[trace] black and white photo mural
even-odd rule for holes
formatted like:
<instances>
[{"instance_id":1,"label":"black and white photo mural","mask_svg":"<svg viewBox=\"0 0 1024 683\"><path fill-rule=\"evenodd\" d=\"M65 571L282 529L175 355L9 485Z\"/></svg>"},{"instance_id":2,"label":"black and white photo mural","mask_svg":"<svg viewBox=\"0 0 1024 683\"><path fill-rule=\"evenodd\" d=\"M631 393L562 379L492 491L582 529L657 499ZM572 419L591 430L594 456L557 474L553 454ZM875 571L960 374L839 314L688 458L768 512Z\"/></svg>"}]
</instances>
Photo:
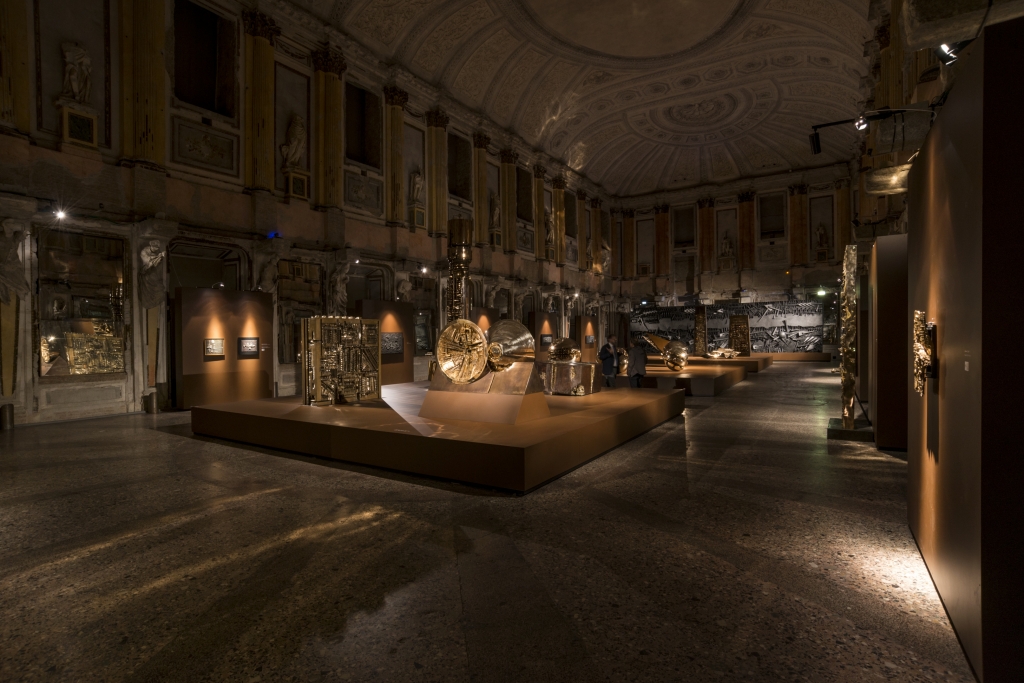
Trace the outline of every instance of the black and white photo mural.
<instances>
[{"instance_id":1,"label":"black and white photo mural","mask_svg":"<svg viewBox=\"0 0 1024 683\"><path fill-rule=\"evenodd\" d=\"M822 352L824 304L816 301L789 301L784 302L732 303L707 306L708 351L727 347L729 343L729 315L748 315L752 353ZM634 343L642 343L641 335L648 332L672 340L678 340L687 343L692 353L694 340L695 306L660 307L648 305L635 308L631 314L630 335Z\"/></svg>"}]
</instances>

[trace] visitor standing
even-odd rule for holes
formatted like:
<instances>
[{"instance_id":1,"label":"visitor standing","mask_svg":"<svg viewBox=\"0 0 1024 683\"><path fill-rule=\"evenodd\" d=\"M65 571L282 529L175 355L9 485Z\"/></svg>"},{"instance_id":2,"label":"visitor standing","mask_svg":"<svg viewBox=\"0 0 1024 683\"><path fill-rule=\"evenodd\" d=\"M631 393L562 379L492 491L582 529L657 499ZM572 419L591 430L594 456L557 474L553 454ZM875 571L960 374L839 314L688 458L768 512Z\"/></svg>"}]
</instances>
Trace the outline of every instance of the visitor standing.
<instances>
[{"instance_id":1,"label":"visitor standing","mask_svg":"<svg viewBox=\"0 0 1024 683\"><path fill-rule=\"evenodd\" d=\"M617 339L616 335L609 335L606 343L601 349L598 356L602 363L602 372L604 376L606 387L615 387L615 377L617 373L618 358L617 355Z\"/></svg>"},{"instance_id":2,"label":"visitor standing","mask_svg":"<svg viewBox=\"0 0 1024 683\"><path fill-rule=\"evenodd\" d=\"M628 355L628 369L630 386L636 388L640 388L642 379L646 374L646 350L642 344L633 342L631 346Z\"/></svg>"}]
</instances>

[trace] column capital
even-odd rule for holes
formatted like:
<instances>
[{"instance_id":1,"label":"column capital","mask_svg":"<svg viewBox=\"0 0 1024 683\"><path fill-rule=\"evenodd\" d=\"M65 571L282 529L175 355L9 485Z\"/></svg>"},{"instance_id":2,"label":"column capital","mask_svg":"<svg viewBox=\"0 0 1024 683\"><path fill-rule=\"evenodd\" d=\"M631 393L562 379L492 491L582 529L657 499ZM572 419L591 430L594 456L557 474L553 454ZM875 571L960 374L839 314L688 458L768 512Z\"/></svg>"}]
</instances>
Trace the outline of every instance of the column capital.
<instances>
[{"instance_id":1,"label":"column capital","mask_svg":"<svg viewBox=\"0 0 1024 683\"><path fill-rule=\"evenodd\" d=\"M472 137L473 139L473 144L474 148L480 148L485 149L489 146L491 142L491 138L485 134L481 132L474 132Z\"/></svg>"},{"instance_id":2,"label":"column capital","mask_svg":"<svg viewBox=\"0 0 1024 683\"><path fill-rule=\"evenodd\" d=\"M850 186L850 178L843 178L835 181L835 189L844 189Z\"/></svg>"},{"instance_id":3,"label":"column capital","mask_svg":"<svg viewBox=\"0 0 1024 683\"><path fill-rule=\"evenodd\" d=\"M699 198L697 202L699 208L709 208L714 206L715 202L714 197L706 197L702 198Z\"/></svg>"},{"instance_id":4,"label":"column capital","mask_svg":"<svg viewBox=\"0 0 1024 683\"><path fill-rule=\"evenodd\" d=\"M543 179L546 175L547 171L546 167L540 164L535 164L532 169L534 177L539 179Z\"/></svg>"},{"instance_id":5,"label":"column capital","mask_svg":"<svg viewBox=\"0 0 1024 683\"><path fill-rule=\"evenodd\" d=\"M755 190L747 190L749 191L740 192L738 196L738 201L741 203L750 202L754 201L756 194Z\"/></svg>"},{"instance_id":6,"label":"column capital","mask_svg":"<svg viewBox=\"0 0 1024 683\"><path fill-rule=\"evenodd\" d=\"M590 204L592 209L600 209L602 204L602 200L595 197L590 200Z\"/></svg>"},{"instance_id":7,"label":"column capital","mask_svg":"<svg viewBox=\"0 0 1024 683\"><path fill-rule=\"evenodd\" d=\"M440 108L435 108L425 112L425 119L428 127L434 127L446 129L450 122L449 116Z\"/></svg>"},{"instance_id":8,"label":"column capital","mask_svg":"<svg viewBox=\"0 0 1024 683\"><path fill-rule=\"evenodd\" d=\"M622 211L624 218L631 218L635 217L635 210L633 209L623 209Z\"/></svg>"},{"instance_id":9,"label":"column capital","mask_svg":"<svg viewBox=\"0 0 1024 683\"><path fill-rule=\"evenodd\" d=\"M519 155L516 151L510 148L505 148L499 151L501 163L506 164L517 164Z\"/></svg>"},{"instance_id":10,"label":"column capital","mask_svg":"<svg viewBox=\"0 0 1024 683\"><path fill-rule=\"evenodd\" d=\"M336 74L340 79L347 68L347 64L341 52L325 46L320 49L316 50L311 53L311 58L315 71Z\"/></svg>"},{"instance_id":11,"label":"column capital","mask_svg":"<svg viewBox=\"0 0 1024 683\"><path fill-rule=\"evenodd\" d=\"M272 18L258 10L243 10L242 17L244 28L246 34L267 39L273 46L275 37L281 34L281 30Z\"/></svg>"},{"instance_id":12,"label":"column capital","mask_svg":"<svg viewBox=\"0 0 1024 683\"><path fill-rule=\"evenodd\" d=\"M552 189L559 189L564 191L566 188L566 180L564 176L560 175L552 178Z\"/></svg>"},{"instance_id":13,"label":"column capital","mask_svg":"<svg viewBox=\"0 0 1024 683\"><path fill-rule=\"evenodd\" d=\"M408 92L393 84L388 84L383 87L382 91L387 105L392 106L396 106L403 108L408 103L409 97Z\"/></svg>"},{"instance_id":14,"label":"column capital","mask_svg":"<svg viewBox=\"0 0 1024 683\"><path fill-rule=\"evenodd\" d=\"M576 194L577 199L581 201L586 201L588 196L586 191L582 189L577 189Z\"/></svg>"},{"instance_id":15,"label":"column capital","mask_svg":"<svg viewBox=\"0 0 1024 683\"><path fill-rule=\"evenodd\" d=\"M805 184L800 184L798 185L790 186L788 189L790 196L799 195L806 195L809 187Z\"/></svg>"},{"instance_id":16,"label":"column capital","mask_svg":"<svg viewBox=\"0 0 1024 683\"><path fill-rule=\"evenodd\" d=\"M659 205L654 207L655 214L660 214L664 213L667 214L669 211L669 204Z\"/></svg>"}]
</instances>

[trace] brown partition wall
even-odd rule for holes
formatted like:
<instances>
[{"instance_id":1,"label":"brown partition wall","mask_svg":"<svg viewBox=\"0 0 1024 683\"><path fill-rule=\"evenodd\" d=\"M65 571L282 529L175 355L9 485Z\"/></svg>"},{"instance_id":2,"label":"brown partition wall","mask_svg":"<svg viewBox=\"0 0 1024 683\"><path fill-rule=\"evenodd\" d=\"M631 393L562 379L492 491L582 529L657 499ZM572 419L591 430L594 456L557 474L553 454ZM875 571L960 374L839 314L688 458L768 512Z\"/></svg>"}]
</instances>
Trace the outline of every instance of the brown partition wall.
<instances>
[{"instance_id":1,"label":"brown partition wall","mask_svg":"<svg viewBox=\"0 0 1024 683\"><path fill-rule=\"evenodd\" d=\"M600 343L600 335L598 327L598 319L594 316L578 316L576 322L576 340L581 349L582 362L597 363L598 348ZM589 337L593 341L588 341Z\"/></svg>"},{"instance_id":2,"label":"brown partition wall","mask_svg":"<svg viewBox=\"0 0 1024 683\"><path fill-rule=\"evenodd\" d=\"M870 313L870 357L873 361L870 365L871 379L868 400L868 412L873 425L876 445L879 449L892 449L903 450L907 448L907 396L908 374L907 293L907 234L877 237L871 253L870 280L866 296Z\"/></svg>"},{"instance_id":3,"label":"brown partition wall","mask_svg":"<svg viewBox=\"0 0 1024 683\"><path fill-rule=\"evenodd\" d=\"M913 310L921 310L937 327L938 378L929 380L923 398L909 386L908 511L910 525L958 637L978 677L987 683L1024 680L1024 658L1019 655L1024 636L1024 495L1024 465L1020 424L1021 375L1015 354L1024 333L1021 315L1013 309L1024 244L1020 208L1021 163L1024 158L1024 129L1021 125L1024 89L1006 85L1020 82L1019 69L1024 60L1024 18L988 26L959 65L960 73L923 146L910 174L908 247L909 303L905 334L911 335Z\"/></svg>"},{"instance_id":4,"label":"brown partition wall","mask_svg":"<svg viewBox=\"0 0 1024 683\"><path fill-rule=\"evenodd\" d=\"M175 407L187 409L193 406L272 397L274 368L273 303L271 294L214 289L177 288L175 298ZM239 338L258 339L258 354L240 353ZM221 340L223 351L219 354L205 354L206 340Z\"/></svg>"},{"instance_id":5,"label":"brown partition wall","mask_svg":"<svg viewBox=\"0 0 1024 683\"><path fill-rule=\"evenodd\" d=\"M381 385L387 385L414 381L415 331L413 306L409 303L396 301L368 300L356 301L356 312L359 317L380 320L382 339L381 368ZM396 333L402 334L402 353L385 353L385 345L383 341L383 335Z\"/></svg>"}]
</instances>

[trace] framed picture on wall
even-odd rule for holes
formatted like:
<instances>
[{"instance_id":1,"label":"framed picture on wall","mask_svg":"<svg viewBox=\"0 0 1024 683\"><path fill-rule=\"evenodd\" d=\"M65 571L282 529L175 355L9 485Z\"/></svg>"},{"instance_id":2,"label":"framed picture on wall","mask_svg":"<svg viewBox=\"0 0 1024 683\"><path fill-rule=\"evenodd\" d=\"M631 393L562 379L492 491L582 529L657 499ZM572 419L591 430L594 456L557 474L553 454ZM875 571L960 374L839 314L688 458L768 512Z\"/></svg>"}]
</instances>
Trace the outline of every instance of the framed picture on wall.
<instances>
[{"instance_id":1,"label":"framed picture on wall","mask_svg":"<svg viewBox=\"0 0 1024 683\"><path fill-rule=\"evenodd\" d=\"M259 337L239 337L237 351L239 359L258 359L260 355Z\"/></svg>"},{"instance_id":2,"label":"framed picture on wall","mask_svg":"<svg viewBox=\"0 0 1024 683\"><path fill-rule=\"evenodd\" d=\"M204 359L216 359L223 358L224 354L224 338L211 338L204 340Z\"/></svg>"},{"instance_id":3,"label":"framed picture on wall","mask_svg":"<svg viewBox=\"0 0 1024 683\"><path fill-rule=\"evenodd\" d=\"M585 338L585 344L588 346L593 346L595 343L595 336L593 335L586 335Z\"/></svg>"},{"instance_id":4,"label":"framed picture on wall","mask_svg":"<svg viewBox=\"0 0 1024 683\"><path fill-rule=\"evenodd\" d=\"M553 335L548 334L546 335L540 335L540 345L550 345L553 341Z\"/></svg>"}]
</instances>

